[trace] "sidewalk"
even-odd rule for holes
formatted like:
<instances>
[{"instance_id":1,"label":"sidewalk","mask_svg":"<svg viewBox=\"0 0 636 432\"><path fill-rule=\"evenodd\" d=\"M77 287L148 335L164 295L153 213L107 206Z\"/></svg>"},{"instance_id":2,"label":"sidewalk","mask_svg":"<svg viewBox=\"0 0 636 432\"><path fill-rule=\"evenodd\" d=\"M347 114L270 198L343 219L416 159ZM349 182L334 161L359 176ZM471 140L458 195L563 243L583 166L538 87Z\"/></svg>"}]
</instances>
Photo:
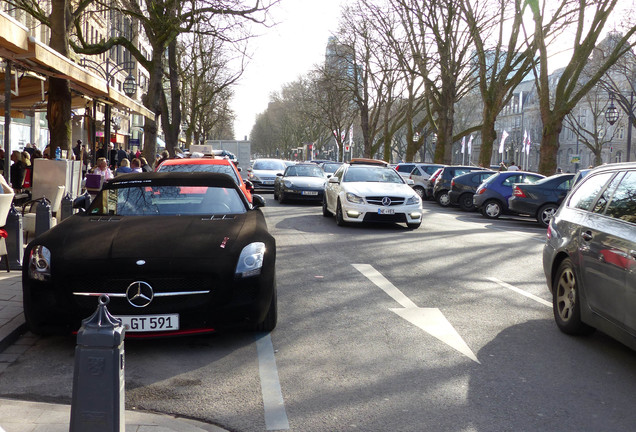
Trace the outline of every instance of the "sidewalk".
<instances>
[{"instance_id":1,"label":"sidewalk","mask_svg":"<svg viewBox=\"0 0 636 432\"><path fill-rule=\"evenodd\" d=\"M0 398L0 432L68 432L70 421L70 405L23 401L12 399ZM22 306L21 279L21 271L16 270L10 272L0 271L0 374L6 372L12 362L16 360L31 344L14 344L22 334L26 332ZM148 413L132 410L126 410L124 416L127 432L224 432L223 428L191 420L167 415Z\"/></svg>"}]
</instances>

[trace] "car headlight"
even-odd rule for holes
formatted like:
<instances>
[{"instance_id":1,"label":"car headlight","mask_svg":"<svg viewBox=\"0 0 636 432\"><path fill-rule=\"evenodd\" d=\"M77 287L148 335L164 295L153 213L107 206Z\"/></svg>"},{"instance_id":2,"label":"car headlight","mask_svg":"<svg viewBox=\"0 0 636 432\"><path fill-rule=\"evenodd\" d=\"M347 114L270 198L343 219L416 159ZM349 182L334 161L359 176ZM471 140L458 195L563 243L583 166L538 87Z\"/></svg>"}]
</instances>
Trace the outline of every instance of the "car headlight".
<instances>
[{"instance_id":1,"label":"car headlight","mask_svg":"<svg viewBox=\"0 0 636 432\"><path fill-rule=\"evenodd\" d=\"M285 188L291 189L292 187L293 189L293 182L289 180L284 180L284 184Z\"/></svg>"},{"instance_id":2,"label":"car headlight","mask_svg":"<svg viewBox=\"0 0 636 432\"><path fill-rule=\"evenodd\" d=\"M266 249L264 243L260 242L254 242L244 247L239 257L235 272L235 276L244 278L246 277L255 276L260 274L263 263L264 254Z\"/></svg>"},{"instance_id":3,"label":"car headlight","mask_svg":"<svg viewBox=\"0 0 636 432\"><path fill-rule=\"evenodd\" d=\"M256 176L253 172L249 172L251 173L248 173L248 179L252 181L254 180L258 181L259 179L257 175Z\"/></svg>"},{"instance_id":4,"label":"car headlight","mask_svg":"<svg viewBox=\"0 0 636 432\"><path fill-rule=\"evenodd\" d=\"M29 262L28 274L31 279L42 281L46 281L50 279L51 273L51 268L50 264L51 258L51 253L49 249L44 246L39 245L32 248L30 255Z\"/></svg>"},{"instance_id":5,"label":"car headlight","mask_svg":"<svg viewBox=\"0 0 636 432\"><path fill-rule=\"evenodd\" d=\"M352 193L346 193L346 200L353 203L360 204L364 204L364 199Z\"/></svg>"},{"instance_id":6,"label":"car headlight","mask_svg":"<svg viewBox=\"0 0 636 432\"><path fill-rule=\"evenodd\" d=\"M410 197L405 201L406 206L407 205L412 205L419 204L420 202L420 197L417 195L415 195Z\"/></svg>"}]
</instances>

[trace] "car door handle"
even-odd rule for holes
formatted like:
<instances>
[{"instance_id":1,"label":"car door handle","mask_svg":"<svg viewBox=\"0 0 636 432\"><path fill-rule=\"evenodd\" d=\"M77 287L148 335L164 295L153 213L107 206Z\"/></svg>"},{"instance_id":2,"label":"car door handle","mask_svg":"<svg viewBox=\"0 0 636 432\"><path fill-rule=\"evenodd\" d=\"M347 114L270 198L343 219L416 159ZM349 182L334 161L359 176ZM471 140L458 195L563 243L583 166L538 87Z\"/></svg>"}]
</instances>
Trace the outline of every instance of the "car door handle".
<instances>
[{"instance_id":1,"label":"car door handle","mask_svg":"<svg viewBox=\"0 0 636 432\"><path fill-rule=\"evenodd\" d=\"M591 241L593 237L591 231L586 231L582 233L581 236L585 241Z\"/></svg>"}]
</instances>

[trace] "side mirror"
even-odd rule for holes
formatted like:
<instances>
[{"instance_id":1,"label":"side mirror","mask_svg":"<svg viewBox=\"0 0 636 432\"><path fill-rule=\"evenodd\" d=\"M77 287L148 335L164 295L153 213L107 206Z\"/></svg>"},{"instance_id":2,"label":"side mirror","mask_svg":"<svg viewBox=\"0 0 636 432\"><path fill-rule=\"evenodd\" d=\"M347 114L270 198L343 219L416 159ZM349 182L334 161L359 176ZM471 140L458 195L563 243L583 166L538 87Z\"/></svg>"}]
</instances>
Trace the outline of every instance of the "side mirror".
<instances>
[{"instance_id":1,"label":"side mirror","mask_svg":"<svg viewBox=\"0 0 636 432\"><path fill-rule=\"evenodd\" d=\"M329 183L333 183L337 184L339 183L339 179L336 177L332 177L334 176L330 177L328 181Z\"/></svg>"},{"instance_id":2,"label":"side mirror","mask_svg":"<svg viewBox=\"0 0 636 432\"><path fill-rule=\"evenodd\" d=\"M253 194L252 197L252 205L254 209L266 206L264 198L260 195L256 194Z\"/></svg>"},{"instance_id":3,"label":"side mirror","mask_svg":"<svg viewBox=\"0 0 636 432\"><path fill-rule=\"evenodd\" d=\"M406 179L407 184L411 186L413 186L415 184L414 180L413 180L409 178L410 179Z\"/></svg>"},{"instance_id":4,"label":"side mirror","mask_svg":"<svg viewBox=\"0 0 636 432\"><path fill-rule=\"evenodd\" d=\"M282 177L284 174L279 172L275 174L277 175L276 176Z\"/></svg>"},{"instance_id":5,"label":"side mirror","mask_svg":"<svg viewBox=\"0 0 636 432\"><path fill-rule=\"evenodd\" d=\"M245 180L244 182L246 186L246 188L249 192L253 192L254 191L254 187L252 182L248 180Z\"/></svg>"}]
</instances>

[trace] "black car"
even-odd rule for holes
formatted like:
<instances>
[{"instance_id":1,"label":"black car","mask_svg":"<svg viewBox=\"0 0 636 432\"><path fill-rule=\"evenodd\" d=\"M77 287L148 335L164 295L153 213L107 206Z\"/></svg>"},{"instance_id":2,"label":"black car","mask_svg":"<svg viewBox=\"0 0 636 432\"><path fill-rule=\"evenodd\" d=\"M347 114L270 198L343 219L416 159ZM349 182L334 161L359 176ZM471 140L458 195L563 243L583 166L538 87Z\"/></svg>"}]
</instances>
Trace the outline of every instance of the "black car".
<instances>
[{"instance_id":1,"label":"black car","mask_svg":"<svg viewBox=\"0 0 636 432\"><path fill-rule=\"evenodd\" d=\"M434 184L432 193L434 198L441 206L445 207L451 204L449 193L451 186L451 180L455 177L470 172L484 169L484 168L472 166L445 166L437 177Z\"/></svg>"},{"instance_id":2,"label":"black car","mask_svg":"<svg viewBox=\"0 0 636 432\"><path fill-rule=\"evenodd\" d=\"M274 198L278 200L281 204L287 200L296 200L313 201L322 203L327 176L321 167L313 163L305 163L288 166L283 173L277 175L274 186Z\"/></svg>"},{"instance_id":3,"label":"black car","mask_svg":"<svg viewBox=\"0 0 636 432\"><path fill-rule=\"evenodd\" d=\"M575 186L551 220L543 253L543 266L548 286L552 294L554 316L557 326L566 334L588 334L597 328L636 351L636 162L603 166L593 170Z\"/></svg>"},{"instance_id":4,"label":"black car","mask_svg":"<svg viewBox=\"0 0 636 432\"><path fill-rule=\"evenodd\" d=\"M473 211L475 208L473 202L473 195L480 184L496 172L488 169L481 171L475 171L459 175L451 180L451 189L449 193L450 203L453 205L459 205L460 209L464 211Z\"/></svg>"},{"instance_id":5,"label":"black car","mask_svg":"<svg viewBox=\"0 0 636 432\"><path fill-rule=\"evenodd\" d=\"M274 238L268 233L263 213L257 208L264 205L263 197L254 194L252 206L228 174L171 172L126 174L107 182L86 211L73 215L32 241L25 250L22 279L24 311L28 329L37 334L70 332L79 329L82 320L95 312L99 296L106 294L111 298L107 308L126 325L127 336L147 337L211 332L222 327L238 325L271 332L277 321L277 302L275 272L276 246Z\"/></svg>"},{"instance_id":6,"label":"black car","mask_svg":"<svg viewBox=\"0 0 636 432\"><path fill-rule=\"evenodd\" d=\"M512 195L508 200L508 206L511 211L520 214L529 215L536 218L538 223L543 227L547 227L549 222L569 191L573 182L574 174L558 174L540 180L533 184L516 184L513 186Z\"/></svg>"}]
</instances>

